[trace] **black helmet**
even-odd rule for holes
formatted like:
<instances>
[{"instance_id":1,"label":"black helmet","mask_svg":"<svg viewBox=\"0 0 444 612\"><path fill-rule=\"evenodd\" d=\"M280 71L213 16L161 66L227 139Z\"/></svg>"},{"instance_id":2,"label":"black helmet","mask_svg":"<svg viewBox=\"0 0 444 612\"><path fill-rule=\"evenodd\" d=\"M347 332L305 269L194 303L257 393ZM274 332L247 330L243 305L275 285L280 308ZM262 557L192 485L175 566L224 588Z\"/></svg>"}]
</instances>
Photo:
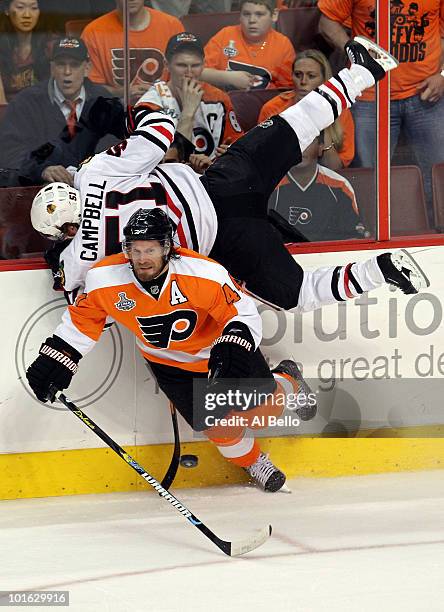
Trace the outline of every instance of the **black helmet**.
<instances>
[{"instance_id":1,"label":"black helmet","mask_svg":"<svg viewBox=\"0 0 444 612\"><path fill-rule=\"evenodd\" d=\"M168 242L170 247L172 244L172 239L174 231L174 225L164 211L159 208L151 209L139 209L132 215L123 230L124 240L126 244L135 240L157 240L163 243Z\"/></svg>"}]
</instances>

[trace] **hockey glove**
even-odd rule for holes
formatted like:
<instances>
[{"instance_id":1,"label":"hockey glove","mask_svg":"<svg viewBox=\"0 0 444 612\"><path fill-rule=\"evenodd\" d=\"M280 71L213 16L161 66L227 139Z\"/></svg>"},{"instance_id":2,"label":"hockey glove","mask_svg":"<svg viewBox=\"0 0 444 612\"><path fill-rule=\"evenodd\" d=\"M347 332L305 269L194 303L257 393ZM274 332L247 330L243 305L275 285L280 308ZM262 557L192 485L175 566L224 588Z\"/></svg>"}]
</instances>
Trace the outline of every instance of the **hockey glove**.
<instances>
[{"instance_id":1,"label":"hockey glove","mask_svg":"<svg viewBox=\"0 0 444 612\"><path fill-rule=\"evenodd\" d=\"M222 335L213 342L208 363L209 375L209 380L215 380L221 378L233 378L231 379L245 378L249 376L251 369L250 359L255 349L254 341L250 331L246 325L242 323L236 322L230 324L224 328Z\"/></svg>"},{"instance_id":2,"label":"hockey glove","mask_svg":"<svg viewBox=\"0 0 444 612\"><path fill-rule=\"evenodd\" d=\"M79 360L82 356L79 352L63 340L57 336L52 336L41 345L38 358L28 367L26 374L29 384L38 400L44 402L55 399L49 397L51 387L61 390L66 389L69 385L73 375L77 372Z\"/></svg>"}]
</instances>

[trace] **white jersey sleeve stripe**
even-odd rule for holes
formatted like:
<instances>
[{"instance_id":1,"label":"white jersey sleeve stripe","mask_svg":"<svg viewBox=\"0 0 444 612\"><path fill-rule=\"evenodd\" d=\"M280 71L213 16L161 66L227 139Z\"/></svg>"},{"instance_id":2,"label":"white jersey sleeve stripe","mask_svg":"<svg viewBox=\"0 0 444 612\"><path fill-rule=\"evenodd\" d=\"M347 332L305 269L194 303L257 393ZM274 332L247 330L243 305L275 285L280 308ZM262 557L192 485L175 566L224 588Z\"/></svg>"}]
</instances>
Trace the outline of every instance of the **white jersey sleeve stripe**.
<instances>
[{"instance_id":1,"label":"white jersey sleeve stripe","mask_svg":"<svg viewBox=\"0 0 444 612\"><path fill-rule=\"evenodd\" d=\"M149 112L149 119L141 121L137 127L137 129L143 128L153 124L169 124L174 130L175 126L175 123L173 119L161 112Z\"/></svg>"},{"instance_id":2,"label":"white jersey sleeve stripe","mask_svg":"<svg viewBox=\"0 0 444 612\"><path fill-rule=\"evenodd\" d=\"M155 135L141 131L134 132L134 136L141 136L149 141L158 147L162 150L165 155L172 141L166 139L159 138ZM164 142L165 139L167 142Z\"/></svg>"},{"instance_id":3,"label":"white jersey sleeve stripe","mask_svg":"<svg viewBox=\"0 0 444 612\"><path fill-rule=\"evenodd\" d=\"M90 269L86 276L85 292L90 293L95 290L107 287L121 286L126 284L130 284L134 282L134 277L128 263L110 266L101 266Z\"/></svg>"},{"instance_id":4,"label":"white jersey sleeve stripe","mask_svg":"<svg viewBox=\"0 0 444 612\"><path fill-rule=\"evenodd\" d=\"M61 323L57 327L54 332L54 334L61 338L84 356L96 346L96 341L81 332L73 323L69 309L66 309L63 314Z\"/></svg>"}]
</instances>

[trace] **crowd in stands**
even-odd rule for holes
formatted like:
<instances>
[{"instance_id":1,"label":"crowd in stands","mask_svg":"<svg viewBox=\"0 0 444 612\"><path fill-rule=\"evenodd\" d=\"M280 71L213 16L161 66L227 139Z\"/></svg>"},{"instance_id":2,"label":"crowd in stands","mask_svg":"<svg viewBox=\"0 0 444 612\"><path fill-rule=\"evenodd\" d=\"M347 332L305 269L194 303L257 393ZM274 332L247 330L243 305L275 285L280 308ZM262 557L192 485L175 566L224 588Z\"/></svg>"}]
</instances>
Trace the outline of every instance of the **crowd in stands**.
<instances>
[{"instance_id":1,"label":"crowd in stands","mask_svg":"<svg viewBox=\"0 0 444 612\"><path fill-rule=\"evenodd\" d=\"M196 172L202 172L251 126L264 121L295 103L332 76L331 58L335 71L347 64L342 51L345 43L353 34L375 37L375 0L128 0L128 59L124 53L124 1L120 0L77 0L69 10L54 0L2 0L0 15L0 187L32 186L54 181L72 183L72 169L93 153L108 148L123 138L125 75L128 79L128 103L141 103L162 109L178 120L177 136L164 161L189 163ZM287 242L369 237L359 214L359 205L350 182L339 174L348 167L373 168L376 158L376 94L371 90L334 122L306 152L302 163L290 170L268 204L271 216ZM391 77L390 129L391 153L395 158L399 138L410 146L408 161L421 167L430 225L432 229L432 167L444 161L444 52L444 0L391 1L392 52L401 64ZM307 34L303 16L308 14L316 27ZM288 20L297 27L281 27ZM298 15L302 25L298 36Z\"/></svg>"}]
</instances>

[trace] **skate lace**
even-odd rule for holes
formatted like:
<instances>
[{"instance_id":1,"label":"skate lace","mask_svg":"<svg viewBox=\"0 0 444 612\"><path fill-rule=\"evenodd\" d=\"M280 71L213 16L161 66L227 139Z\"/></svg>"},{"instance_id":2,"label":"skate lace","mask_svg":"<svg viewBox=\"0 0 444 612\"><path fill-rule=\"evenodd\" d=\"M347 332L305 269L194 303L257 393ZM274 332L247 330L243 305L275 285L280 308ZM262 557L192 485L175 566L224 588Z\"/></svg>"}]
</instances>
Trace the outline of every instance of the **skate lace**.
<instances>
[{"instance_id":1,"label":"skate lace","mask_svg":"<svg viewBox=\"0 0 444 612\"><path fill-rule=\"evenodd\" d=\"M267 454L261 453L255 463L245 469L250 475L264 487L267 482L269 478L277 469L269 459L269 455Z\"/></svg>"}]
</instances>

